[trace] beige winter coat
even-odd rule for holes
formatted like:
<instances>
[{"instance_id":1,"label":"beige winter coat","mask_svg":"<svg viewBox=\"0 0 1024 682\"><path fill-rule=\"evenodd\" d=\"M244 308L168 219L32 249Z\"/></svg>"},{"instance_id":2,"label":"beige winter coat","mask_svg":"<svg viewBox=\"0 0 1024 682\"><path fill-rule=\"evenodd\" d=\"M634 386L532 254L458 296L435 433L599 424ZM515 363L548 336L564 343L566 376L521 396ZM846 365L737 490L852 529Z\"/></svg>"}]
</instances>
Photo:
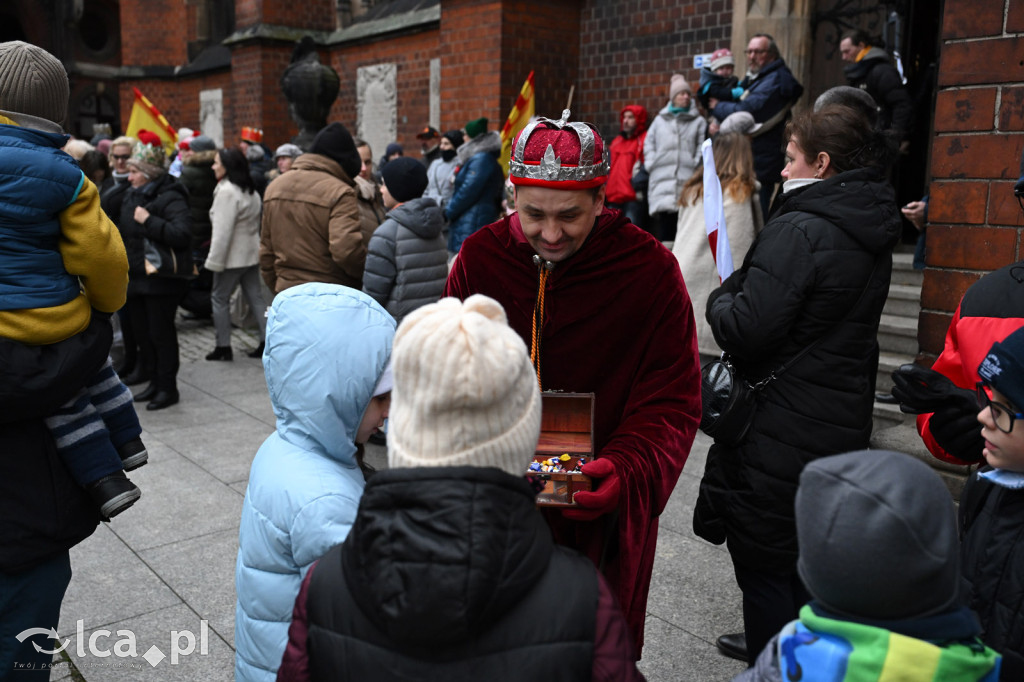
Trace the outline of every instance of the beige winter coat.
<instances>
[{"instance_id":1,"label":"beige winter coat","mask_svg":"<svg viewBox=\"0 0 1024 682\"><path fill-rule=\"evenodd\" d=\"M337 162L323 155L307 153L297 158L291 170L278 178L265 190L259 263L262 277L274 294L295 285L310 282L335 283L361 290L367 247L361 232L359 204L354 182Z\"/></svg>"},{"instance_id":2,"label":"beige winter coat","mask_svg":"<svg viewBox=\"0 0 1024 682\"><path fill-rule=\"evenodd\" d=\"M210 247L205 266L210 271L221 272L226 269L241 268L257 265L259 260L261 201L257 192L247 192L225 178L218 183L214 189L212 206L209 213L212 230Z\"/></svg>"},{"instance_id":3,"label":"beige winter coat","mask_svg":"<svg viewBox=\"0 0 1024 682\"><path fill-rule=\"evenodd\" d=\"M673 252L679 262L685 285L693 306L699 353L709 355L721 355L721 350L715 341L705 315L706 304L710 293L721 284L706 232L703 199L698 199L694 204L679 209ZM744 202L736 203L730 194L726 192L724 206L726 228L731 249L734 269L738 270L757 233L764 226L756 189L751 198Z\"/></svg>"}]
</instances>

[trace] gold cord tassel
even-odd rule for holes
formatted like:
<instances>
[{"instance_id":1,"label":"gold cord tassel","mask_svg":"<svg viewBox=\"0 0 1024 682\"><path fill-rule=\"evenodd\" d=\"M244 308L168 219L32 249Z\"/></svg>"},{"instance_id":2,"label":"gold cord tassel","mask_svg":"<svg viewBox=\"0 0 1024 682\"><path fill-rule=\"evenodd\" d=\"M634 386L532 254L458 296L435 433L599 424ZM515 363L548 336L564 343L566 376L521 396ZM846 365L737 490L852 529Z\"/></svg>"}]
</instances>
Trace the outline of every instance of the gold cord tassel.
<instances>
[{"instance_id":1,"label":"gold cord tassel","mask_svg":"<svg viewBox=\"0 0 1024 682\"><path fill-rule=\"evenodd\" d=\"M536 371L539 387L543 391L541 378L540 357L540 352L546 288L546 283L550 272L555 265L549 261L545 261L535 254L533 261L539 271L539 286L533 315L531 349L531 361Z\"/></svg>"}]
</instances>

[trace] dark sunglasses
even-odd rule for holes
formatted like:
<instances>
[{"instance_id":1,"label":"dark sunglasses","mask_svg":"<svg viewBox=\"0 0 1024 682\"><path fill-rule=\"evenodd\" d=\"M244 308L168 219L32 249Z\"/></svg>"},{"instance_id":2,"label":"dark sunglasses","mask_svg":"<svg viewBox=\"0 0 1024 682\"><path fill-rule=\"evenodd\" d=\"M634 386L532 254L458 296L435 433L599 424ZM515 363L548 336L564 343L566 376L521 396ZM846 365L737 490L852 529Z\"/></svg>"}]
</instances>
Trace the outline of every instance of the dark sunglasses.
<instances>
[{"instance_id":1,"label":"dark sunglasses","mask_svg":"<svg viewBox=\"0 0 1024 682\"><path fill-rule=\"evenodd\" d=\"M131 158L130 154L121 155L113 154L111 158L118 161L126 161Z\"/></svg>"},{"instance_id":2,"label":"dark sunglasses","mask_svg":"<svg viewBox=\"0 0 1024 682\"><path fill-rule=\"evenodd\" d=\"M998 402L992 401L985 388L983 382L977 382L976 387L977 399L979 407L983 410L988 407L991 411L994 422L997 428L1001 431L1008 434L1012 432L1014 422L1018 419L1024 419L1024 414L1015 412L1006 405Z\"/></svg>"}]
</instances>

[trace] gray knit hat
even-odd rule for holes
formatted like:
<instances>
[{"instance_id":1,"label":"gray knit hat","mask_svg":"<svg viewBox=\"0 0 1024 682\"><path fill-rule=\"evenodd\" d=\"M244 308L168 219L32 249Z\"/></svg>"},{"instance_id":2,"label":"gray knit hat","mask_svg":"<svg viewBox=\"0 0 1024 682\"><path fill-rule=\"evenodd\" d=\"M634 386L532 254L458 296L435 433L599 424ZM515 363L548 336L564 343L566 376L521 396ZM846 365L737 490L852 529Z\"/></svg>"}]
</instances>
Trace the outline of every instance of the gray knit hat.
<instances>
[{"instance_id":1,"label":"gray knit hat","mask_svg":"<svg viewBox=\"0 0 1024 682\"><path fill-rule=\"evenodd\" d=\"M810 463L801 474L795 505L799 549L798 572L811 595L825 607L836 614L876 620L916 619L947 612L959 604L959 546L952 497L936 473L928 465L906 454L875 450L825 457Z\"/></svg>"},{"instance_id":2,"label":"gray knit hat","mask_svg":"<svg viewBox=\"0 0 1024 682\"><path fill-rule=\"evenodd\" d=\"M66 72L60 61L42 48L20 41L0 42L0 111L31 116L62 126L67 114L69 95L69 85Z\"/></svg>"},{"instance_id":3,"label":"gray knit hat","mask_svg":"<svg viewBox=\"0 0 1024 682\"><path fill-rule=\"evenodd\" d=\"M540 432L541 400L537 379L524 341L509 327L504 310L495 300L482 295L472 295L463 302L450 297L420 308L406 316L396 332L392 357L393 385L387 438L389 468L465 466L495 467L515 476L523 476L536 449Z\"/></svg>"}]
</instances>

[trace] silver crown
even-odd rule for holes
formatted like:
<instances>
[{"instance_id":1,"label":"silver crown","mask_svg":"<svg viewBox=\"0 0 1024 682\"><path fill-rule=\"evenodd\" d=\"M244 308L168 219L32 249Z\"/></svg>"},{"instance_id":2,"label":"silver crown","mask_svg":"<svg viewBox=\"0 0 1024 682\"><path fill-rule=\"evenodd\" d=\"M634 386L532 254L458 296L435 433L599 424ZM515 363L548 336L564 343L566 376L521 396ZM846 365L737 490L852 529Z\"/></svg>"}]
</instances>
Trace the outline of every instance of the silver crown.
<instances>
[{"instance_id":1,"label":"silver crown","mask_svg":"<svg viewBox=\"0 0 1024 682\"><path fill-rule=\"evenodd\" d=\"M554 182L566 181L585 182L608 174L610 165L610 156L608 146L604 144L601 163L592 163L595 149L595 132L588 124L581 122L568 122L570 110L564 109L560 120L554 120L541 117L527 125L520 134L512 154L509 166L510 176ZM575 132L580 141L580 165L563 167L552 146L548 145L539 165L526 164L522 161L528 139L540 123L562 130L568 128Z\"/></svg>"}]
</instances>

